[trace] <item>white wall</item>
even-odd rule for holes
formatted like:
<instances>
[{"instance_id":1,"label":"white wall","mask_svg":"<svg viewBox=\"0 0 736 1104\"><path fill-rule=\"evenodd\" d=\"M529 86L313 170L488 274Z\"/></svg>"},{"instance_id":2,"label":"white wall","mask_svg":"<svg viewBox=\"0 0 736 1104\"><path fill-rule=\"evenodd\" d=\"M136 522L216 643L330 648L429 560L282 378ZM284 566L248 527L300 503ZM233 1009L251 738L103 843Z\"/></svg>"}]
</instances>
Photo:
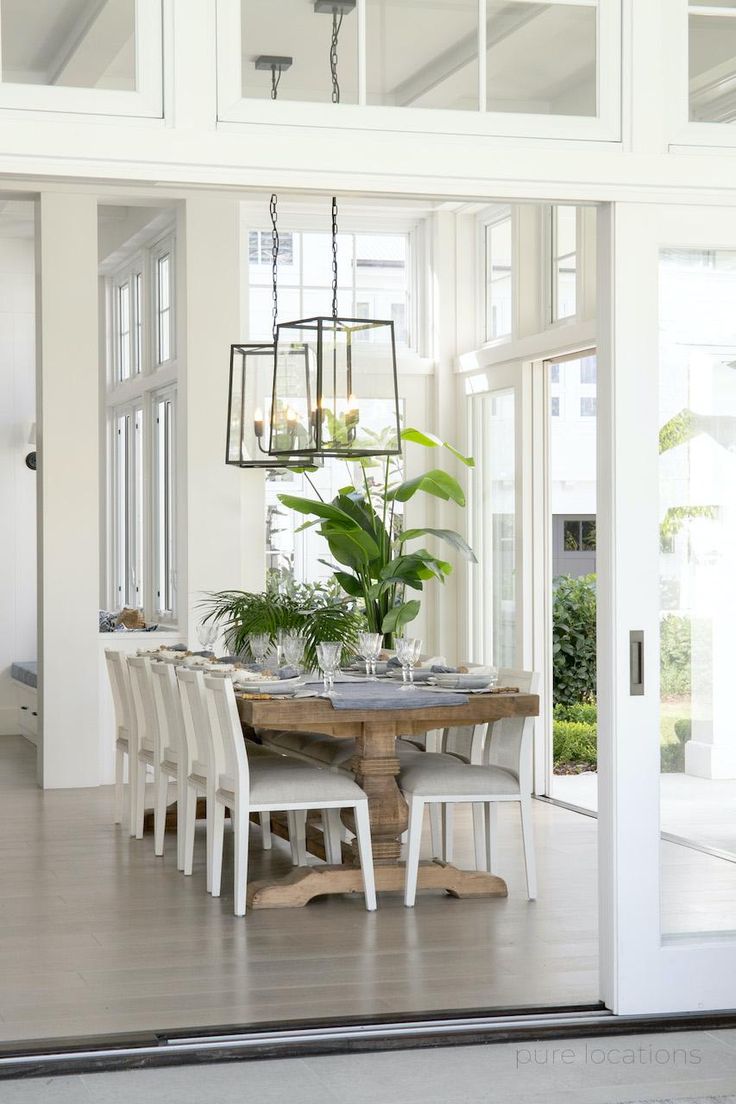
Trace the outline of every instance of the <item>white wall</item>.
<instances>
[{"instance_id":1,"label":"white wall","mask_svg":"<svg viewBox=\"0 0 736 1104\"><path fill-rule=\"evenodd\" d=\"M36 474L25 466L24 457L34 447L28 444L29 429L35 420L34 243L32 236L4 237L0 229L0 418L0 511L2 538L0 542L0 735L17 732L17 707L9 670L13 660L36 659Z\"/></svg>"}]
</instances>

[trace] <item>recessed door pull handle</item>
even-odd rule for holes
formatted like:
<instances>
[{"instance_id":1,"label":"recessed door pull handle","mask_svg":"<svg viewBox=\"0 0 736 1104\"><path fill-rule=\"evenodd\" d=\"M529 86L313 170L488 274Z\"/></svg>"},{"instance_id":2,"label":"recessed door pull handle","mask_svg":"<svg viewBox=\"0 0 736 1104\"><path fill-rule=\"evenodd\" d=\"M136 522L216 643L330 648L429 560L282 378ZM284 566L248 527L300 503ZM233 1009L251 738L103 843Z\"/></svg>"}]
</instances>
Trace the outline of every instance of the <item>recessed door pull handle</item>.
<instances>
[{"instance_id":1,"label":"recessed door pull handle","mask_svg":"<svg viewBox=\"0 0 736 1104\"><path fill-rule=\"evenodd\" d=\"M631 630L630 635L630 696L642 696L644 692L644 632L640 630Z\"/></svg>"}]
</instances>

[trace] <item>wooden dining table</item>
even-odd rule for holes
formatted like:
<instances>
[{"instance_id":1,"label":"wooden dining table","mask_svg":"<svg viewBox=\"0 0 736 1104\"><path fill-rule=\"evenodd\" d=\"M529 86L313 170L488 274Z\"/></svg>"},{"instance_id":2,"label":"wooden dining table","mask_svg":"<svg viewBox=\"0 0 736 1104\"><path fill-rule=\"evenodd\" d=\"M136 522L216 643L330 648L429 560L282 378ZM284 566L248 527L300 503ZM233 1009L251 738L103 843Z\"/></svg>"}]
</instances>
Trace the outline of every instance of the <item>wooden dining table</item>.
<instances>
[{"instance_id":1,"label":"wooden dining table","mask_svg":"<svg viewBox=\"0 0 736 1104\"><path fill-rule=\"evenodd\" d=\"M447 705L438 693L437 704L413 709L395 708L375 710L335 709L329 699L316 697L268 699L237 695L239 713L246 736L266 730L316 732L338 739L355 738L357 751L348 765L368 798L376 887L380 891L402 891L404 884L404 864L400 862L401 838L408 825L408 805L398 785L400 765L396 750L396 738L420 735L436 729L491 723L510 717L533 717L539 715L539 697L532 694L508 692L469 695L466 705ZM248 906L254 908L302 907L315 897L327 894L363 893L356 840L345 853L343 865L316 865L296 868L278 880L252 882L248 888ZM497 873L460 869L453 864L436 860L420 863L418 889L443 890L455 897L506 897L507 885ZM354 833L352 813L345 809L342 814L344 824Z\"/></svg>"}]
</instances>

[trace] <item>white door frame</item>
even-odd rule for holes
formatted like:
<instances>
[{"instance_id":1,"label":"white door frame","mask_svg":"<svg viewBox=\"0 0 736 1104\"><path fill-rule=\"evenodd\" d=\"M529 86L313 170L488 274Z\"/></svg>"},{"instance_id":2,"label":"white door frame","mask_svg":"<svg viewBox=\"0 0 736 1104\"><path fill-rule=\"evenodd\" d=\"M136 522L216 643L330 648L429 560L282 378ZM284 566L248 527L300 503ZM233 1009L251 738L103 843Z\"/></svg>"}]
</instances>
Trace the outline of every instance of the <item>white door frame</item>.
<instances>
[{"instance_id":1,"label":"white door frame","mask_svg":"<svg viewBox=\"0 0 736 1104\"><path fill-rule=\"evenodd\" d=\"M736 941L732 937L694 936L670 941L662 937L660 911L659 703L658 640L659 609L658 564L658 262L662 247L736 249L736 208L712 208L621 203L601 209L599 238L598 487L599 805L601 998L618 1014L668 1013L733 1008L736 971ZM644 630L644 694L630 694L630 630Z\"/></svg>"}]
</instances>

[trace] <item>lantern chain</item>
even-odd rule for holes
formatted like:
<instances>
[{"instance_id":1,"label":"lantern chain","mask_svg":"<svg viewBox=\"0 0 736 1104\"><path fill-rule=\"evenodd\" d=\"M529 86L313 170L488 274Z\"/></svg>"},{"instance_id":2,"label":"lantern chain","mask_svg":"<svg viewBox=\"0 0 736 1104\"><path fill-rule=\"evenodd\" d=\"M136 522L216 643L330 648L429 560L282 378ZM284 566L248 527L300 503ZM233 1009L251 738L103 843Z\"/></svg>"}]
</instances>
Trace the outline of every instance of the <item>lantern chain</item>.
<instances>
[{"instance_id":1,"label":"lantern chain","mask_svg":"<svg viewBox=\"0 0 736 1104\"><path fill-rule=\"evenodd\" d=\"M278 298L278 261L280 244L277 223L277 194L272 194L270 200L270 211L272 231L272 249L271 253L272 267L272 334L275 343L277 332Z\"/></svg>"},{"instance_id":2,"label":"lantern chain","mask_svg":"<svg viewBox=\"0 0 736 1104\"><path fill-rule=\"evenodd\" d=\"M338 213L337 199L333 195L332 200L332 226L331 230L332 236L332 310L333 318L337 319L338 311Z\"/></svg>"},{"instance_id":3,"label":"lantern chain","mask_svg":"<svg viewBox=\"0 0 736 1104\"><path fill-rule=\"evenodd\" d=\"M336 6L333 11L332 34L330 48L330 69L332 81L332 103L340 104L340 87L338 77L338 45L339 35L344 16L344 11L339 11Z\"/></svg>"}]
</instances>

